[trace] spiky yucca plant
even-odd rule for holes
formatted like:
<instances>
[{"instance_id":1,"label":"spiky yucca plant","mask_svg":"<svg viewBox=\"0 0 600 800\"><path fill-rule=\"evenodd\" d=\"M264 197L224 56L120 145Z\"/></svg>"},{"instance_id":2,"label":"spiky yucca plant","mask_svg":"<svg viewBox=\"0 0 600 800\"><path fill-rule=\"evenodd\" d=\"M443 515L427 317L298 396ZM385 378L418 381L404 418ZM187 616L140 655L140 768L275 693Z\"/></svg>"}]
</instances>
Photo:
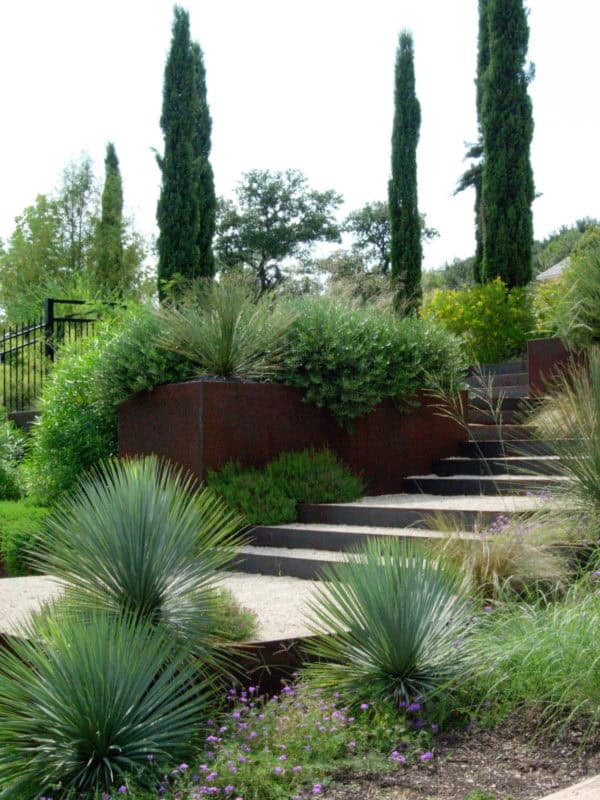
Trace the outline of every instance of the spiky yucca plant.
<instances>
[{"instance_id":1,"label":"spiky yucca plant","mask_svg":"<svg viewBox=\"0 0 600 800\"><path fill-rule=\"evenodd\" d=\"M311 652L324 661L307 666L308 673L322 686L335 689L355 701L362 698L395 702L409 702L421 695L430 696L454 678L469 662L464 640L470 614L468 600L461 595L459 574L441 560L436 561L411 543L390 537L388 541L370 540L362 551L350 553L344 561L323 571L323 582L318 583L315 597L311 604L311 628L313 633L322 635L311 646Z\"/></svg>"},{"instance_id":2,"label":"spiky yucca plant","mask_svg":"<svg viewBox=\"0 0 600 800\"><path fill-rule=\"evenodd\" d=\"M265 380L277 372L285 346L285 335L295 318L296 314L280 305L274 306L270 298L264 297L254 302L245 287L229 283L222 285L214 283L204 289L190 302L158 311L162 326L160 345L187 358L197 367L199 374L240 379Z\"/></svg>"},{"instance_id":3,"label":"spiky yucca plant","mask_svg":"<svg viewBox=\"0 0 600 800\"><path fill-rule=\"evenodd\" d=\"M37 800L41 795L66 796L96 796L122 784L127 774L150 767L149 757L160 760L181 759L188 753L204 714L208 714L209 691L199 680L190 661L167 631L131 617L98 614L84 615L53 609L36 617L25 631L26 638L13 639L10 649L0 648L0 779L4 797Z\"/></svg>"},{"instance_id":4,"label":"spiky yucca plant","mask_svg":"<svg viewBox=\"0 0 600 800\"><path fill-rule=\"evenodd\" d=\"M64 588L68 604L83 610L99 610L116 614L134 614L158 626L168 628L171 634L197 655L207 657L214 653L210 635L213 630L218 572L228 564L240 539L234 532L240 527L240 518L230 513L219 499L206 490L194 495L191 478L153 457L141 459L110 462L80 481L74 491L49 519L42 543L43 549L35 560L38 569L57 578Z\"/></svg>"}]
</instances>

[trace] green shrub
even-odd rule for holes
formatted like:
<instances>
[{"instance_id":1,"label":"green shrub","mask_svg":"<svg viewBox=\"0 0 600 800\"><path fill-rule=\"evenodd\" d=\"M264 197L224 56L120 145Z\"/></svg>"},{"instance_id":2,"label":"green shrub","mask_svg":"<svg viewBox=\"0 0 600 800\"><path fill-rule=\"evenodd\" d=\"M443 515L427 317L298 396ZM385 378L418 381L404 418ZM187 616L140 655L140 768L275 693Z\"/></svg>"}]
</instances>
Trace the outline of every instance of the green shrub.
<instances>
[{"instance_id":1,"label":"green shrub","mask_svg":"<svg viewBox=\"0 0 600 800\"><path fill-rule=\"evenodd\" d=\"M110 318L100 329L97 335L63 350L44 389L41 400L41 416L32 430L31 444L24 470L30 493L38 503L47 504L54 502L60 494L70 489L79 476L99 462L117 453L117 404L136 392L152 388L159 383L180 380L190 374L188 366L177 357L160 349L156 343L160 325L147 309L135 309Z\"/></svg>"},{"instance_id":2,"label":"green shrub","mask_svg":"<svg viewBox=\"0 0 600 800\"><path fill-rule=\"evenodd\" d=\"M4 414L0 419L0 500L17 500L21 495L20 477L18 471L19 465L23 458L25 450L25 434Z\"/></svg>"},{"instance_id":3,"label":"green shrub","mask_svg":"<svg viewBox=\"0 0 600 800\"><path fill-rule=\"evenodd\" d=\"M319 503L350 502L361 496L364 488L360 479L354 476L328 450L282 453L277 459L261 469L242 469L239 464L229 463L219 472L209 471L207 483L229 506L243 515L246 522L252 525L280 524L297 521L297 503Z\"/></svg>"},{"instance_id":4,"label":"green shrub","mask_svg":"<svg viewBox=\"0 0 600 800\"><path fill-rule=\"evenodd\" d=\"M436 290L422 312L423 319L436 320L452 333L463 338L465 351L471 363L494 363L520 354L535 330L535 321L530 297L525 289L519 288L508 290L500 279L496 278L493 282L462 290Z\"/></svg>"},{"instance_id":5,"label":"green shrub","mask_svg":"<svg viewBox=\"0 0 600 800\"><path fill-rule=\"evenodd\" d=\"M557 282L560 291L554 298L554 302L545 307L546 325L555 334L563 338L573 349L583 349L595 343L600 343L600 228L596 227L587 231L582 237L571 256L571 263Z\"/></svg>"},{"instance_id":6,"label":"green shrub","mask_svg":"<svg viewBox=\"0 0 600 800\"><path fill-rule=\"evenodd\" d=\"M460 382L464 361L458 341L437 324L412 318L399 318L393 311L377 308L355 308L344 302L321 298L313 298L297 303L298 316L288 335L288 349L284 359L283 382L304 390L304 401L331 410L340 423L348 423L357 417L367 414L382 400L390 398L401 404L413 400L418 391L431 388L433 375L441 387L454 387Z\"/></svg>"},{"instance_id":7,"label":"green shrub","mask_svg":"<svg viewBox=\"0 0 600 800\"><path fill-rule=\"evenodd\" d=\"M92 797L115 790L132 771L149 771L149 755L162 759L181 759L189 754L203 716L209 712L207 686L200 683L186 654L178 648L167 631L124 617L94 615L83 618L56 610L38 617L26 632L27 637L12 639L12 649L0 648L0 785L8 797L60 796L65 797Z\"/></svg>"},{"instance_id":8,"label":"green shrub","mask_svg":"<svg viewBox=\"0 0 600 800\"><path fill-rule=\"evenodd\" d=\"M311 603L311 631L319 636L310 646L310 651L322 661L309 665L305 668L318 685L340 692L350 702L355 703L368 691L369 699L390 702L397 708L400 703L411 703L422 695L430 702L434 694L463 672L470 656L465 645L466 629L470 615L470 601L461 593L459 573L441 560L435 560L408 541L391 538L387 541L369 540L364 549L348 555L345 561L324 570Z\"/></svg>"},{"instance_id":9,"label":"green shrub","mask_svg":"<svg viewBox=\"0 0 600 800\"><path fill-rule=\"evenodd\" d=\"M45 520L49 513L49 509L35 506L28 501L6 501L0 502L0 553L6 569L10 576L17 576L30 574L33 570L30 560L30 553L34 551Z\"/></svg>"},{"instance_id":10,"label":"green shrub","mask_svg":"<svg viewBox=\"0 0 600 800\"><path fill-rule=\"evenodd\" d=\"M228 589L222 588L215 591L214 611L212 616L214 627L214 636L219 640L226 642L244 642L251 641L257 633L258 621L256 613L246 607L242 607Z\"/></svg>"},{"instance_id":11,"label":"green shrub","mask_svg":"<svg viewBox=\"0 0 600 800\"><path fill-rule=\"evenodd\" d=\"M187 359L199 374L242 379L265 380L277 374L285 345L284 337L295 317L294 312L280 304L276 306L268 296L253 302L251 294L242 286L227 282L223 284L212 284L196 295L193 301L158 312L161 329L158 339L161 346Z\"/></svg>"}]
</instances>

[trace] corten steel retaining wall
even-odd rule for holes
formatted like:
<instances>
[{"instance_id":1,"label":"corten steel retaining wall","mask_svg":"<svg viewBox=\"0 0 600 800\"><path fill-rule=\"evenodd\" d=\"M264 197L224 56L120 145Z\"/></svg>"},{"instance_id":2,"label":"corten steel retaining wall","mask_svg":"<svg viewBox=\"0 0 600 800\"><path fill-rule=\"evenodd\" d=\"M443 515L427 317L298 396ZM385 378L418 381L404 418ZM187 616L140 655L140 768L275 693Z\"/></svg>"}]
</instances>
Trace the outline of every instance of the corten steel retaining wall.
<instances>
[{"instance_id":1,"label":"corten steel retaining wall","mask_svg":"<svg viewBox=\"0 0 600 800\"><path fill-rule=\"evenodd\" d=\"M529 340L527 345L529 381L529 396L545 395L551 387L552 382L558 378L565 369L577 363L581 363L581 359L568 350L560 337L553 337Z\"/></svg>"},{"instance_id":2,"label":"corten steel retaining wall","mask_svg":"<svg viewBox=\"0 0 600 800\"><path fill-rule=\"evenodd\" d=\"M263 465L277 457L281 452L328 447L349 465L352 471L362 474L370 493L402 492L405 476L430 472L433 460L456 454L459 442L467 441L466 431L455 422L439 415L432 401L422 397L419 407L400 413L391 401L382 402L369 416L356 420L352 430L341 429L330 412L304 403L300 390L276 384L203 380L159 386L152 391L140 393L121 404L119 410L119 450L121 457L156 454L185 468L201 482L205 479L207 470L217 470L233 459L246 467Z\"/></svg>"}]
</instances>

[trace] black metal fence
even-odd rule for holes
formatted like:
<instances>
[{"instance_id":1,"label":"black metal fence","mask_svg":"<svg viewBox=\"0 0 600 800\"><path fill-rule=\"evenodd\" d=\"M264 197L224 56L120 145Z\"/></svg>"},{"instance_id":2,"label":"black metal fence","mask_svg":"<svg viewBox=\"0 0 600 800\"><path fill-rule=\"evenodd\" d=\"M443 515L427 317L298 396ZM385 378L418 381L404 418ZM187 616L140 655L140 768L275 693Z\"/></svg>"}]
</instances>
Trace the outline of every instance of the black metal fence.
<instances>
[{"instance_id":1,"label":"black metal fence","mask_svg":"<svg viewBox=\"0 0 600 800\"><path fill-rule=\"evenodd\" d=\"M0 387L2 391L1 405L9 412L33 409L58 347L86 336L93 331L98 316L82 310L82 314L71 310L72 307L86 307L86 302L82 300L66 300L47 298L44 304L44 314L38 319L18 325L10 326L0 332ZM58 314L60 307L64 307L68 313Z\"/></svg>"}]
</instances>

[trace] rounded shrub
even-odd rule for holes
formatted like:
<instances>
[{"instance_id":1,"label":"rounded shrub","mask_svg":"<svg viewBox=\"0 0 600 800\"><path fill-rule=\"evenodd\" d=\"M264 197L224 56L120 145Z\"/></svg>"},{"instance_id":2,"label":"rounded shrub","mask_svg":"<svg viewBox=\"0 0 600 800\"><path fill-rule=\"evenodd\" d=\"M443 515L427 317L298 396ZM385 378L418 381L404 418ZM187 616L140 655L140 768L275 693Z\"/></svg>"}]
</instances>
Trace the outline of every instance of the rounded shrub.
<instances>
[{"instance_id":1,"label":"rounded shrub","mask_svg":"<svg viewBox=\"0 0 600 800\"><path fill-rule=\"evenodd\" d=\"M534 335L536 325L531 300L527 290L517 287L509 290L499 277L488 283L461 290L436 290L422 310L422 318L437 321L453 334L463 339L465 352L470 362L484 364L498 362L520 354L526 346L526 341Z\"/></svg>"}]
</instances>

